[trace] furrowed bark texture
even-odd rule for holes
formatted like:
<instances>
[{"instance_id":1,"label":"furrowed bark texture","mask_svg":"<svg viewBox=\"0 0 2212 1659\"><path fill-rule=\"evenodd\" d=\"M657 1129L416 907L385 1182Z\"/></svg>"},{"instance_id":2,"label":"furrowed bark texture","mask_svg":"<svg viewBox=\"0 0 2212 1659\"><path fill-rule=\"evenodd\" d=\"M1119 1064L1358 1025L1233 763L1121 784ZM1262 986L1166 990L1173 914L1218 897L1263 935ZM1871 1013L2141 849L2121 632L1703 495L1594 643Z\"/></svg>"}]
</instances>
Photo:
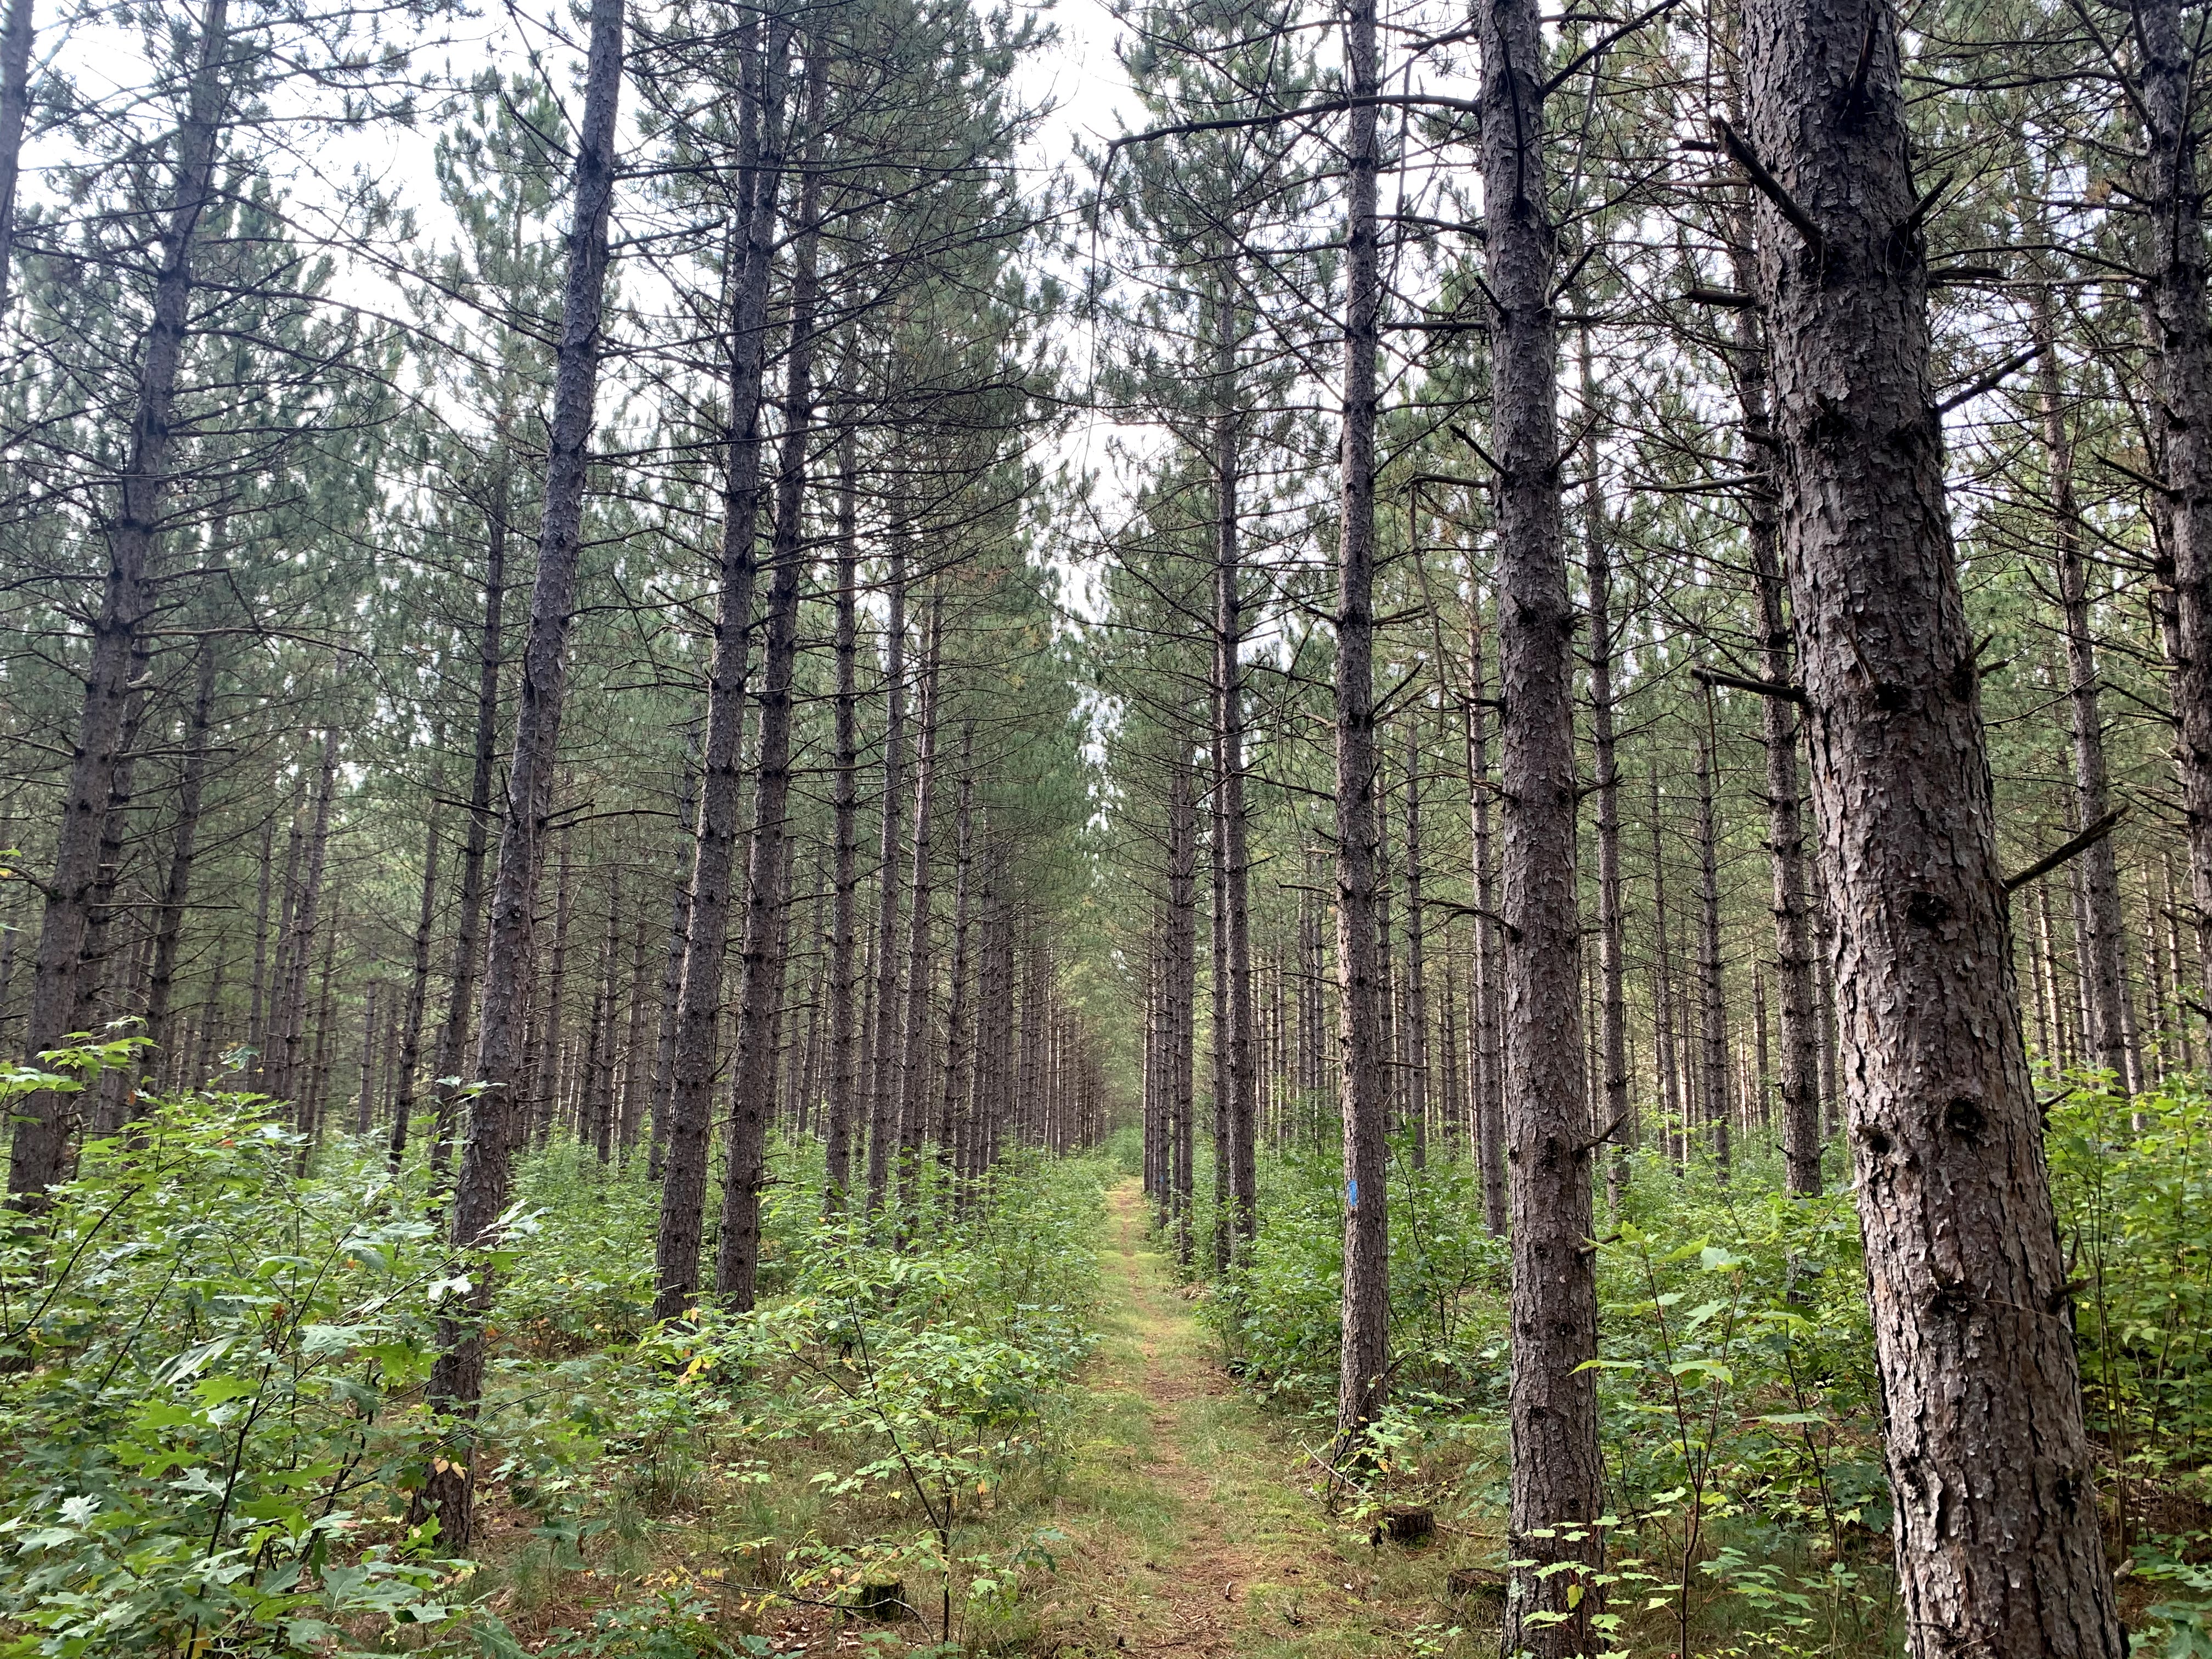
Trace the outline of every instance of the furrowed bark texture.
<instances>
[{"instance_id":1,"label":"furrowed bark texture","mask_svg":"<svg viewBox=\"0 0 2212 1659\"><path fill-rule=\"evenodd\" d=\"M741 118L738 207L744 230L731 303L728 422L722 541L685 957L677 1007L662 1200L656 1237L655 1319L674 1319L692 1305L697 1295L720 1023L732 911L738 899L731 884L740 835L741 757L762 479L762 388L775 203L781 172L777 144L788 30L773 24L764 48L757 23L749 26L748 106Z\"/></svg>"},{"instance_id":2,"label":"furrowed bark texture","mask_svg":"<svg viewBox=\"0 0 2212 1659\"><path fill-rule=\"evenodd\" d=\"M2191 76L2198 57L2178 0L2141 0L2131 9L2142 58L2138 105L2145 128L2144 204L2151 258L2146 308L2157 356L2156 415L2167 494L2165 501L2174 591L2171 613L2177 638L2171 683L2180 736L2177 751L2185 807L2200 984L2212 984L2212 333L2208 332L2206 252L2197 125L2201 102Z\"/></svg>"},{"instance_id":3,"label":"furrowed bark texture","mask_svg":"<svg viewBox=\"0 0 2212 1659\"><path fill-rule=\"evenodd\" d=\"M1578 794L1572 711L1574 610L1568 587L1561 513L1557 400L1556 233L1549 220L1543 156L1542 40L1535 0L1487 0L1478 14L1484 70L1480 143L1492 323L1492 453L1497 459L1497 568L1502 720L1504 1143L1510 1170L1512 1343L1509 1401L1511 1555L1536 1564L1515 1573L1506 1604L1506 1650L1546 1656L1589 1652L1603 1596L1581 1570L1540 1571L1559 1562L1600 1562L1602 1536L1589 1527L1603 1506L1594 1373L1577 1369L1597 1355L1589 1118L1587 1102L1576 845ZM1531 1620L1538 1611L1567 1615L1553 1624Z\"/></svg>"},{"instance_id":4,"label":"furrowed bark texture","mask_svg":"<svg viewBox=\"0 0 2212 1659\"><path fill-rule=\"evenodd\" d=\"M755 1305L760 1244L760 1194L767 1182L766 1139L774 1102L775 1064L787 944L786 917L791 860L786 856L794 677L799 649L799 611L805 569L800 515L814 404L812 380L821 173L810 143L799 204L791 330L770 548L755 793L734 1048L734 1101L717 1243L716 1293L724 1306L743 1312ZM811 131L820 117L828 58L818 34L810 43L805 114ZM771 45L769 73L773 88L786 48L779 41ZM779 88L766 100L772 115L781 103Z\"/></svg>"},{"instance_id":5,"label":"furrowed bark texture","mask_svg":"<svg viewBox=\"0 0 2212 1659\"><path fill-rule=\"evenodd\" d=\"M1387 1113L1376 916L1377 748L1372 680L1375 541L1375 455L1380 310L1376 198L1379 151L1376 106L1364 101L1347 114L1347 238L1334 702L1340 1091L1346 1195L1337 1456L1352 1453L1381 1403L1388 1361L1388 1224L1385 1195ZM1354 99L1371 100L1379 88L1376 10L1371 0L1355 0L1346 15L1345 47L1348 90Z\"/></svg>"},{"instance_id":6,"label":"furrowed bark texture","mask_svg":"<svg viewBox=\"0 0 2212 1659\"><path fill-rule=\"evenodd\" d=\"M228 96L222 73L228 33L225 0L210 0L201 24L197 60L177 137L174 197L163 231L140 365L136 403L114 510L106 537L108 559L82 676L84 687L38 941L24 1048L33 1058L75 1030L109 802L121 756L133 660L155 599L154 573L177 441L170 425L188 329L194 240L210 199ZM32 1211L44 1207L46 1189L62 1176L75 1096L44 1091L25 1097L10 1109L16 1120L10 1143L9 1190L12 1203ZM29 52L28 9L19 18L11 11L1 51Z\"/></svg>"},{"instance_id":7,"label":"furrowed bark texture","mask_svg":"<svg viewBox=\"0 0 2212 1659\"><path fill-rule=\"evenodd\" d=\"M2022 1047L1971 639L1954 567L1943 483L1942 434L1929 386L1924 249L1909 164L1895 20L1881 0L1747 0L1744 56L1751 149L1820 235L1817 246L1769 200L1759 206L1759 292L1771 334L1783 484L1781 527L1805 690L1813 793L1835 935L1834 973L1892 1486L1900 1587L1911 1652L1926 1659L1995 1654L2119 1656L2126 1650L2099 1534L2065 1273L2049 1195L2039 1116Z\"/></svg>"},{"instance_id":8,"label":"furrowed bark texture","mask_svg":"<svg viewBox=\"0 0 2212 1659\"><path fill-rule=\"evenodd\" d=\"M574 613L588 449L594 424L624 31L623 0L593 0L583 112L577 131L574 205L551 410L540 540L487 942L475 1078L482 1088L474 1101L452 1210L452 1239L467 1250L492 1243L508 1200L512 1130L519 1117L515 1094L526 1044L526 966L565 691L567 634ZM489 1273L479 1265L463 1306L441 1322L440 1349L426 1395L435 1411L472 1420L482 1393L484 1352L482 1319L489 1300ZM465 1434L427 1480L418 1507L440 1517L441 1547L465 1551L472 1528L472 1435Z\"/></svg>"}]
</instances>

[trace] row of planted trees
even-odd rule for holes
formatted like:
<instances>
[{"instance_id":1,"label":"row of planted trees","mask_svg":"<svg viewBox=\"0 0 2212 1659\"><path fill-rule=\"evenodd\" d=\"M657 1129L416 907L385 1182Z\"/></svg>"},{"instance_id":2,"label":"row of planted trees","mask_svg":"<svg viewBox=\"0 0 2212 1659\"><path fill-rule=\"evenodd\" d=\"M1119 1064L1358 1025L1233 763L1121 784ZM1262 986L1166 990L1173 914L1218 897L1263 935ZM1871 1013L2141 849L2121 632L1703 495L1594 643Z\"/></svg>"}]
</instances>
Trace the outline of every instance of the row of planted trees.
<instances>
[{"instance_id":1,"label":"row of planted trees","mask_svg":"<svg viewBox=\"0 0 2212 1659\"><path fill-rule=\"evenodd\" d=\"M1299 8L1142 11L1123 57L1145 110L1097 158L1091 209L1115 273L1098 325L1124 349L1101 394L1129 431L1130 510L1101 533L1110 565L1098 646L1115 696L1127 998L1142 1021L1146 1186L1188 1259L1203 1232L1222 1271L1252 1231L1254 1147L1342 1136L1343 1291L1339 1456L1356 1456L1396 1364L1386 1284L1390 1164L1444 1139L1474 1159L1488 1224L1512 1237L1510 1650L1595 1651L1607 1497L1595 1427L1597 1204L1619 1195L1638 1144L1814 1192L1852 1182L1865 1231L1905 1613L1915 1651L2122 1652L2105 1558L2025 1037L2050 1067L2096 1073L2123 1096L2193 1066L2205 1034L2204 695L2195 450L2206 318L2191 101L2203 58L2173 9L1941 9L1903 27L1886 5L1540 19L1534 7L1486 5L1468 22L1349 5L1319 49Z\"/></svg>"},{"instance_id":2,"label":"row of planted trees","mask_svg":"<svg viewBox=\"0 0 2212 1659\"><path fill-rule=\"evenodd\" d=\"M1009 1150L1092 1145L1106 1127L1114 1087L1086 981L1088 764L1048 569L1030 554L1028 441L1047 382L1033 326L1042 295L1015 260L1035 222L1012 161L1034 118L1001 86L1034 33L964 9L842 3L660 15L599 0L580 20L578 86L494 74L457 86L427 66L441 11L318 17L212 0L146 17L115 45L144 81L113 123L70 52L37 86L31 118L70 156L22 192L9 331L6 706L14 737L3 839L19 849L0 960L0 1037L18 1054L129 1020L151 1041L89 1099L55 1088L21 1101L10 1139L10 1194L35 1218L89 1138L129 1129L158 1093L218 1079L271 1097L305 1139L374 1134L392 1164L427 1160L467 1288L445 1304L427 1399L449 1434L415 1502L453 1551L469 1548L495 1256L511 1224L517 1158L561 1138L660 1184L654 1310L752 1307L777 1136L822 1142L831 1210L906 1237L932 1194L969 1188ZM386 140L430 114L441 234L417 240L404 202L343 185L348 133Z\"/></svg>"}]
</instances>

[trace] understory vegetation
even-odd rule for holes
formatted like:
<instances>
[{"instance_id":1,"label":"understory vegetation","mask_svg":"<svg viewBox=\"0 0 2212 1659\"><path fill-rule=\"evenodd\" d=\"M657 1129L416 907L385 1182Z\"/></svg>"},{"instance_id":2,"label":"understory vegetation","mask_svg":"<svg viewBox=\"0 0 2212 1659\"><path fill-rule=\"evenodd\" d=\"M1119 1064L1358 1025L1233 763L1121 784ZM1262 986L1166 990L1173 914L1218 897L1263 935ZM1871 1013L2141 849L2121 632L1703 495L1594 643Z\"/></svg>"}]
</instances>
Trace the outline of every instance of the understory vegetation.
<instances>
[{"instance_id":1,"label":"understory vegetation","mask_svg":"<svg viewBox=\"0 0 2212 1659\"><path fill-rule=\"evenodd\" d=\"M1079 1158L1017 1157L976 1187L924 1170L913 1203L875 1227L824 1219L819 1147L780 1146L757 1310L651 1319L654 1186L565 1143L529 1155L501 1249L455 1258L421 1170L392 1174L380 1141L332 1138L314 1153L261 1097L204 1091L155 1101L129 1135L90 1143L45 1227L15 1230L1 1274L0 1653L34 1656L422 1653L659 1658L805 1651L811 1638L844 1628L903 1652L1073 1654L1039 1607L1060 1568L1086 1359L1096 1341L1103 1188L1137 1172L1133 1130ZM1751 1146L1728 1173L1644 1150L1623 1158L1599 1252L1608 1638L1620 1651L1793 1656L1894 1653L1901 1642L1859 1230L1849 1192L1790 1197L1770 1152ZM2142 1650L2185 1659L2212 1646L2208 1257L2196 1218L2212 1195L2212 1102L2187 1085L2123 1101L2089 1083L2052 1100L2048 1144L2101 1478L2102 1525ZM1403 1560L1390 1579L1421 1652L1491 1652L1505 1569L1507 1252L1483 1226L1478 1173L1457 1146L1393 1146L1392 1401L1341 1469L1280 1468L1355 1553L1361 1533ZM1341 1218L1334 1152L1289 1146L1262 1160L1263 1224L1224 1274L1209 1275L1211 1207L1194 1213L1187 1271L1229 1375L1292 1443L1325 1444L1334 1416ZM441 1443L422 1401L442 1307L489 1272L494 1360L480 1419L477 1549L456 1559L412 1500ZM91 1084L137 1046L129 1040L62 1053L4 1086ZM1431 1510L1437 1538L1391 1543L1394 1515Z\"/></svg>"},{"instance_id":2,"label":"understory vegetation","mask_svg":"<svg viewBox=\"0 0 2212 1659\"><path fill-rule=\"evenodd\" d=\"M977 1188L927 1179L893 1237L822 1219L819 1158L788 1149L769 1214L769 1297L748 1316L703 1307L677 1328L650 1322L653 1187L556 1147L528 1161L507 1242L488 1257L457 1261L443 1246L420 1175L390 1176L380 1145L336 1139L301 1173L302 1140L257 1097L204 1092L157 1102L130 1137L91 1143L47 1230L18 1230L3 1263L0 1488L0 1651L24 1656L434 1651L659 1656L772 1652L778 1613L861 1607L959 1652L1004 1619L1027 1578L1050 1567L1053 1536L1033 1516L1059 1462L1068 1384L1089 1348L1101 1168L1091 1160L1014 1160ZM477 1559L456 1560L409 1510L438 1443L422 1403L442 1306L489 1271L495 1356L477 1449L490 1494ZM58 1057L75 1071L96 1070L101 1052Z\"/></svg>"}]
</instances>

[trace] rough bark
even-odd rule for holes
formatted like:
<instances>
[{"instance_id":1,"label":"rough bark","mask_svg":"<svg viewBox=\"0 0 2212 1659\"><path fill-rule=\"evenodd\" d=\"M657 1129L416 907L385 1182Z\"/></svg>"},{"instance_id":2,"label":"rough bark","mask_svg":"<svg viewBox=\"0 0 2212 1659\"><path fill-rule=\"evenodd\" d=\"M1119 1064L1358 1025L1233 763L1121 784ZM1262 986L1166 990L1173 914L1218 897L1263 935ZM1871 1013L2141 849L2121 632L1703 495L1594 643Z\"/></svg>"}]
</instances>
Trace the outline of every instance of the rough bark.
<instances>
[{"instance_id":1,"label":"rough bark","mask_svg":"<svg viewBox=\"0 0 2212 1659\"><path fill-rule=\"evenodd\" d=\"M565 692L567 633L574 611L588 449L594 425L624 31L623 0L592 0L582 118L576 128L574 208L550 415L538 562L524 652L517 718L489 919L474 1076L477 1083L451 1212L452 1239L458 1249L471 1250L495 1241L498 1219L507 1206L514 1088L525 1052L526 965ZM433 1408L459 1421L460 1432L428 1480L418 1506L441 1521L440 1546L459 1554L469 1548L473 1519L473 1419L481 1394L485 1348L481 1322L489 1297L489 1274L478 1265L462 1304L440 1325L440 1350L426 1394Z\"/></svg>"},{"instance_id":2,"label":"rough bark","mask_svg":"<svg viewBox=\"0 0 2212 1659\"><path fill-rule=\"evenodd\" d=\"M783 994L790 860L787 855L794 678L799 648L799 611L806 562L803 553L801 512L815 397L812 378L821 186L818 149L811 135L818 125L828 72L827 45L818 32L808 41L805 119L810 136L800 190L788 352L769 553L769 591L763 619L763 659L745 915L739 955L740 978L733 1045L734 1099L718 1232L715 1285L718 1300L734 1311L750 1310L755 1302L760 1244L760 1195L767 1182L766 1139L774 1099L774 1059ZM780 106L783 45L771 47L769 110Z\"/></svg>"},{"instance_id":3,"label":"rough bark","mask_svg":"<svg viewBox=\"0 0 2212 1659\"><path fill-rule=\"evenodd\" d=\"M1896 21L1881 0L1747 0L1744 36L1749 149L1819 241L1764 200L1759 209L1759 293L1771 331L1783 485L1782 532L1805 695L1814 799L1835 932L1835 977L1889 1468L1905 1627L1916 1656L2123 1655L2125 1649L2100 1534L2066 1282L2020 1024L1973 654L1950 542L1941 429L1930 386L1923 210L1910 169Z\"/></svg>"},{"instance_id":4,"label":"rough bark","mask_svg":"<svg viewBox=\"0 0 2212 1659\"><path fill-rule=\"evenodd\" d=\"M857 586L857 425L848 413L838 444L836 537L834 866L829 979L830 1026L825 1159L825 1211L842 1214L848 1200L859 1077L854 1000L856 897L858 883Z\"/></svg>"},{"instance_id":5,"label":"rough bark","mask_svg":"<svg viewBox=\"0 0 2212 1659\"><path fill-rule=\"evenodd\" d=\"M780 20L763 27L756 18L745 24L737 212L740 228L728 324L728 429L717 599L684 963L678 1000L662 1194L656 1241L655 1319L678 1318L694 1304L698 1292L717 1054L732 911L741 899L732 883L740 834L743 746L752 609L758 567L757 534L762 495L763 383L777 200L782 170L781 131L789 31ZM766 866L769 890L781 861ZM757 1032L751 1062L760 1063Z\"/></svg>"},{"instance_id":6,"label":"rough bark","mask_svg":"<svg viewBox=\"0 0 2212 1659\"><path fill-rule=\"evenodd\" d=\"M1376 104L1380 81L1374 0L1353 0L1346 15L1345 48L1347 94L1358 102L1346 114L1346 249L1334 708L1340 1061L1339 1097L1346 1188L1337 1441L1338 1457L1355 1455L1382 1400L1388 1363L1387 1097L1376 927L1377 756L1373 685L1376 435L1381 295L1376 200L1380 155Z\"/></svg>"},{"instance_id":7,"label":"rough bark","mask_svg":"<svg viewBox=\"0 0 2212 1659\"><path fill-rule=\"evenodd\" d=\"M1589 1651L1603 1593L1580 1567L1602 1560L1602 1534L1590 1526L1603 1509L1594 1373L1580 1369L1597 1354L1592 1200L1576 848L1578 793L1572 708L1574 608L1568 590L1559 472L1556 318L1553 308L1557 244L1544 166L1543 40L1536 0L1493 0L1478 16L1483 67L1480 142L1492 372L1491 453L1498 460L1496 528L1502 730L1504 1136L1510 1176L1511 1303L1510 1554L1533 1565L1515 1570L1506 1606L1505 1648L1547 1658ZM1550 1624L1531 1619L1538 1612L1566 1615Z\"/></svg>"},{"instance_id":8,"label":"rough bark","mask_svg":"<svg viewBox=\"0 0 2212 1659\"><path fill-rule=\"evenodd\" d=\"M194 240L209 202L228 101L224 47L228 37L225 0L208 0L177 141L173 196L163 226L131 424L113 510L105 538L107 560L82 675L84 689L64 789L54 856L35 954L24 1048L36 1057L70 1032L80 1006L85 942L100 870L100 840L117 768L122 763L124 722L132 694L131 668L155 600L155 562L160 547L177 441L172 417L189 325ZM11 1203L29 1211L44 1208L46 1189L62 1176L73 1116L70 1095L41 1091L15 1102L8 1183ZM29 12L25 6L18 30L13 2L0 54L29 51Z\"/></svg>"}]
</instances>

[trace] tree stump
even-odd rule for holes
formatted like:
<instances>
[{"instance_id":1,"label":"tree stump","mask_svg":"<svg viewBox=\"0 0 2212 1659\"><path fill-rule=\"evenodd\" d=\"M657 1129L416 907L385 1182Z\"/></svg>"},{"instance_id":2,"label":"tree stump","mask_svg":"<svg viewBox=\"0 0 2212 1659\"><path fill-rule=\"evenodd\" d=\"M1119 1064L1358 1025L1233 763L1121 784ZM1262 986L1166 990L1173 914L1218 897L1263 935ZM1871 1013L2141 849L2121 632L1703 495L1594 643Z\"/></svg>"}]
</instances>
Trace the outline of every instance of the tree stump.
<instances>
[{"instance_id":1,"label":"tree stump","mask_svg":"<svg viewBox=\"0 0 2212 1659\"><path fill-rule=\"evenodd\" d=\"M1507 1579L1505 1573L1498 1569L1483 1567L1464 1567L1451 1570L1447 1577L1447 1594L1455 1599L1470 1596L1502 1600L1506 1591Z\"/></svg>"},{"instance_id":2,"label":"tree stump","mask_svg":"<svg viewBox=\"0 0 2212 1659\"><path fill-rule=\"evenodd\" d=\"M1435 1534L1434 1512L1427 1506L1394 1504L1386 1506L1383 1514L1383 1525L1386 1534L1391 1540L1401 1543L1417 1543L1425 1541Z\"/></svg>"},{"instance_id":3,"label":"tree stump","mask_svg":"<svg viewBox=\"0 0 2212 1659\"><path fill-rule=\"evenodd\" d=\"M906 1616L903 1581L864 1582L857 1587L857 1597L853 1607L860 1616L878 1622L894 1622Z\"/></svg>"}]
</instances>

